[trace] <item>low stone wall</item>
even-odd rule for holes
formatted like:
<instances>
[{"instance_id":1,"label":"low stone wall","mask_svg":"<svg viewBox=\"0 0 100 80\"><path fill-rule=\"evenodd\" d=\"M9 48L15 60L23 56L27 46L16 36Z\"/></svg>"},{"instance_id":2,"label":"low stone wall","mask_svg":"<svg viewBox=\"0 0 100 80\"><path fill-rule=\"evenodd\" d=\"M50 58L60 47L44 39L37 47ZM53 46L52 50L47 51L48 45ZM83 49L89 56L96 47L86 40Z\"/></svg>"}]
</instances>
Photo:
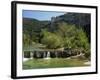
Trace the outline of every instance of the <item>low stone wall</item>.
<instances>
[{"instance_id":1,"label":"low stone wall","mask_svg":"<svg viewBox=\"0 0 100 80\"><path fill-rule=\"evenodd\" d=\"M70 56L71 56L71 52L67 51L24 51L24 58L33 58L31 57L36 58L48 58L46 57L55 58L66 58Z\"/></svg>"},{"instance_id":2,"label":"low stone wall","mask_svg":"<svg viewBox=\"0 0 100 80\"><path fill-rule=\"evenodd\" d=\"M47 50L45 51L45 50L41 50L41 51L39 50L39 51L24 51L24 58L48 58L49 57L49 58L67 58L67 57L76 58L78 55L79 57L82 56L83 58L84 56L82 52L76 50L66 49L66 50ZM80 54L82 54L81 56ZM79 55L80 55L80 56Z\"/></svg>"}]
</instances>

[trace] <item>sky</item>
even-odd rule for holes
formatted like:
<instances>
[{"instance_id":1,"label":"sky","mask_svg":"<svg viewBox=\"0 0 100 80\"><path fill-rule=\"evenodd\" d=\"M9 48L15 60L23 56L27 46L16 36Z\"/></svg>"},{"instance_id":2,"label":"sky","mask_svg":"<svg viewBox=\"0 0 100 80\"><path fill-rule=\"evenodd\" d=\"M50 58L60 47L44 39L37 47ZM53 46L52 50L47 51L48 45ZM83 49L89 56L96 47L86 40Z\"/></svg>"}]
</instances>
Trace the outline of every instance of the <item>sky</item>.
<instances>
[{"instance_id":1,"label":"sky","mask_svg":"<svg viewBox=\"0 0 100 80\"><path fill-rule=\"evenodd\" d=\"M51 20L51 17L54 17L59 16L65 14L64 12L59 12L45 11L41 11L27 10L23 10L22 16L25 18L34 18L42 21L43 20Z\"/></svg>"}]
</instances>

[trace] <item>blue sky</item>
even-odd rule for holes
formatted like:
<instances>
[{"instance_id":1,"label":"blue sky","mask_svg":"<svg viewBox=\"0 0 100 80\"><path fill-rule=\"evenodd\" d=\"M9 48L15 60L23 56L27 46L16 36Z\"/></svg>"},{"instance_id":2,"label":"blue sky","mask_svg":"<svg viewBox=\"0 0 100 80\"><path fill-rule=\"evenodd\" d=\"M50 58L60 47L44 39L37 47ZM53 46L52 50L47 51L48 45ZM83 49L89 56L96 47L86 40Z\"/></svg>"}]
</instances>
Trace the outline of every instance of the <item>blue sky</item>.
<instances>
[{"instance_id":1,"label":"blue sky","mask_svg":"<svg viewBox=\"0 0 100 80\"><path fill-rule=\"evenodd\" d=\"M51 17L54 17L65 14L64 12L55 12L47 11L49 12L45 11L41 11L27 10L23 10L22 16L25 18L34 18L40 20L51 20Z\"/></svg>"}]
</instances>

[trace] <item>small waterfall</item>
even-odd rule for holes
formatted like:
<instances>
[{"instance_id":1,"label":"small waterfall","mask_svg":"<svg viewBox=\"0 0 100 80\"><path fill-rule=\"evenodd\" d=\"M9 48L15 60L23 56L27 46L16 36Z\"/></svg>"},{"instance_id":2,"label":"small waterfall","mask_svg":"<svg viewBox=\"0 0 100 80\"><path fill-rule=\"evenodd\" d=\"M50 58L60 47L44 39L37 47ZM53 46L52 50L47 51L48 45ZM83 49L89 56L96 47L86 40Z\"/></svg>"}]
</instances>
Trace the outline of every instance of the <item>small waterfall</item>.
<instances>
[{"instance_id":1,"label":"small waterfall","mask_svg":"<svg viewBox=\"0 0 100 80\"><path fill-rule=\"evenodd\" d=\"M34 53L30 52L30 59L33 59L33 54Z\"/></svg>"},{"instance_id":2,"label":"small waterfall","mask_svg":"<svg viewBox=\"0 0 100 80\"><path fill-rule=\"evenodd\" d=\"M43 58L47 57L46 56L46 52L43 53Z\"/></svg>"},{"instance_id":3,"label":"small waterfall","mask_svg":"<svg viewBox=\"0 0 100 80\"><path fill-rule=\"evenodd\" d=\"M50 59L50 52L48 50L47 54L46 59Z\"/></svg>"},{"instance_id":4,"label":"small waterfall","mask_svg":"<svg viewBox=\"0 0 100 80\"><path fill-rule=\"evenodd\" d=\"M55 54L55 55L57 59L57 55L58 55L56 51Z\"/></svg>"}]
</instances>

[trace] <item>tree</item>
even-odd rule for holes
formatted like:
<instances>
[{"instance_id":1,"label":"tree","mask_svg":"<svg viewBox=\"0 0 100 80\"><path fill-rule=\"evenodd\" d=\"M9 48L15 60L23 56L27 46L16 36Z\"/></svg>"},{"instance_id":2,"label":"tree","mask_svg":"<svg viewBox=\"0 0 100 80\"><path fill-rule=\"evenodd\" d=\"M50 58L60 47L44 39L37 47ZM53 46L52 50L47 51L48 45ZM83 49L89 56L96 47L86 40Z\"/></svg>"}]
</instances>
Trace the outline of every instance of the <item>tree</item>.
<instances>
[{"instance_id":1,"label":"tree","mask_svg":"<svg viewBox=\"0 0 100 80\"><path fill-rule=\"evenodd\" d=\"M42 35L43 33L42 44L46 45L46 47L52 49L61 48L63 45L63 41L61 36L57 35L54 33L48 32L47 30L43 30Z\"/></svg>"},{"instance_id":2,"label":"tree","mask_svg":"<svg viewBox=\"0 0 100 80\"><path fill-rule=\"evenodd\" d=\"M77 28L73 25L66 24L65 22L61 22L63 23L59 23L58 27L58 31L57 29L56 34L57 34L62 37L62 38L64 42L64 47L68 48L71 47L69 48L73 47L73 44L72 44L74 41L76 36L77 38Z\"/></svg>"},{"instance_id":3,"label":"tree","mask_svg":"<svg viewBox=\"0 0 100 80\"><path fill-rule=\"evenodd\" d=\"M59 27L56 33L57 34L62 37L63 41L63 46L66 48L78 49L77 50L82 52L83 51L88 58L90 55L90 43L88 42L88 38L86 34L82 28L80 26L79 28L74 25L70 25L63 22L64 23L59 23Z\"/></svg>"},{"instance_id":4,"label":"tree","mask_svg":"<svg viewBox=\"0 0 100 80\"><path fill-rule=\"evenodd\" d=\"M30 40L29 35L25 34L23 34L23 45L25 46L29 46L30 44Z\"/></svg>"}]
</instances>

